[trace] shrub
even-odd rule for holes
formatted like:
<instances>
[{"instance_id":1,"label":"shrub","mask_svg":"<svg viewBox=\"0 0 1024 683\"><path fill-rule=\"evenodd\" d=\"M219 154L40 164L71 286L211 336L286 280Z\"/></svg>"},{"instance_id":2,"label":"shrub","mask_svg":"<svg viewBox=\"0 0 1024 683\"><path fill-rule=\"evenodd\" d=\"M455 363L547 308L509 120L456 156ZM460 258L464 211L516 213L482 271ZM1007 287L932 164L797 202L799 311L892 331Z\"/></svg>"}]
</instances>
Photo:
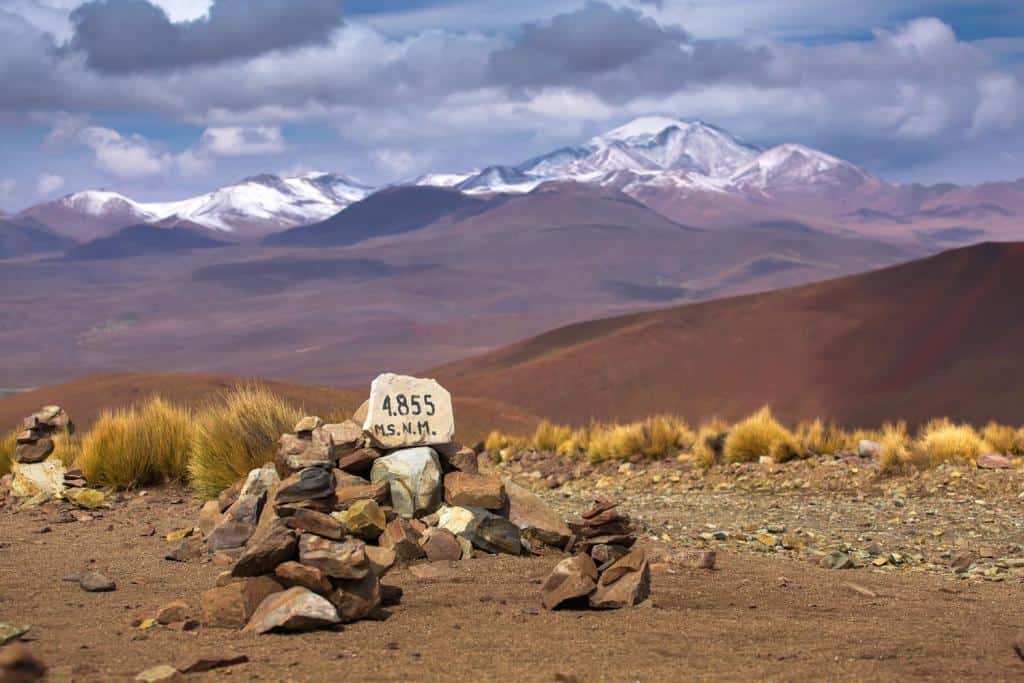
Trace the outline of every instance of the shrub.
<instances>
[{"instance_id":1,"label":"shrub","mask_svg":"<svg viewBox=\"0 0 1024 683\"><path fill-rule=\"evenodd\" d=\"M192 420L189 412L157 397L148 400L143 406L104 412L81 442L81 453L76 462L91 485L100 485L123 489L147 485L169 480L183 480L186 475L185 465L189 447ZM70 454L74 449L74 442L65 436L67 444L64 449Z\"/></svg>"},{"instance_id":2,"label":"shrub","mask_svg":"<svg viewBox=\"0 0 1024 683\"><path fill-rule=\"evenodd\" d=\"M16 448L16 440L18 432L16 429L4 436L0 441L0 476L7 474L11 471L11 467L14 457L14 452Z\"/></svg>"},{"instance_id":3,"label":"shrub","mask_svg":"<svg viewBox=\"0 0 1024 683\"><path fill-rule=\"evenodd\" d=\"M212 498L254 469L274 460L281 434L292 430L303 414L299 408L283 400L262 385L248 384L238 386L207 405L200 413L195 421L189 450L188 471L193 489L202 497Z\"/></svg>"},{"instance_id":4,"label":"shrub","mask_svg":"<svg viewBox=\"0 0 1024 683\"><path fill-rule=\"evenodd\" d=\"M572 431L570 435L559 443L556 452L560 456L573 458L577 456L581 453L586 451L589 445L589 430L583 428Z\"/></svg>"},{"instance_id":5,"label":"shrub","mask_svg":"<svg viewBox=\"0 0 1024 683\"><path fill-rule=\"evenodd\" d=\"M881 433L876 440L880 443L881 447L879 451L878 460L881 472L889 473L906 471L918 463L913 453L911 440L905 422L885 424Z\"/></svg>"},{"instance_id":6,"label":"shrub","mask_svg":"<svg viewBox=\"0 0 1024 683\"><path fill-rule=\"evenodd\" d=\"M538 451L551 452L555 452L561 443L570 439L574 431L568 426L558 425L544 419L537 427L531 441L532 448Z\"/></svg>"},{"instance_id":7,"label":"shrub","mask_svg":"<svg viewBox=\"0 0 1024 683\"><path fill-rule=\"evenodd\" d=\"M723 452L724 458L727 462L747 462L756 461L762 456L770 456L779 463L800 456L799 445L794 435L774 418L767 406L734 426L726 439Z\"/></svg>"},{"instance_id":8,"label":"shrub","mask_svg":"<svg viewBox=\"0 0 1024 683\"><path fill-rule=\"evenodd\" d=\"M831 423L826 424L820 418L813 421L799 423L795 434L803 457L808 457L812 455L828 455L855 449L857 442L853 440L852 436L837 426Z\"/></svg>"},{"instance_id":9,"label":"shrub","mask_svg":"<svg viewBox=\"0 0 1024 683\"><path fill-rule=\"evenodd\" d=\"M638 455L650 458L661 458L676 454L692 447L695 437L691 428L681 419L671 416L655 416L644 421L627 424L595 424L591 427L587 449L591 461L597 462L610 459L623 459Z\"/></svg>"},{"instance_id":10,"label":"shrub","mask_svg":"<svg viewBox=\"0 0 1024 683\"><path fill-rule=\"evenodd\" d=\"M946 462L959 461L973 461L980 455L991 451L992 447L983 440L971 426L966 424L957 425L945 418L930 421L921 430L915 447L922 457L926 457L933 466Z\"/></svg>"},{"instance_id":11,"label":"shrub","mask_svg":"<svg viewBox=\"0 0 1024 683\"><path fill-rule=\"evenodd\" d=\"M1008 455L1024 455L1024 429L1019 430L1009 426L1004 425L991 421L982 430L981 437L995 452Z\"/></svg>"},{"instance_id":12,"label":"shrub","mask_svg":"<svg viewBox=\"0 0 1024 683\"><path fill-rule=\"evenodd\" d=\"M727 438L729 426L725 421L715 418L711 422L701 425L696 435L692 451L696 465L706 469L721 461L724 442Z\"/></svg>"}]
</instances>

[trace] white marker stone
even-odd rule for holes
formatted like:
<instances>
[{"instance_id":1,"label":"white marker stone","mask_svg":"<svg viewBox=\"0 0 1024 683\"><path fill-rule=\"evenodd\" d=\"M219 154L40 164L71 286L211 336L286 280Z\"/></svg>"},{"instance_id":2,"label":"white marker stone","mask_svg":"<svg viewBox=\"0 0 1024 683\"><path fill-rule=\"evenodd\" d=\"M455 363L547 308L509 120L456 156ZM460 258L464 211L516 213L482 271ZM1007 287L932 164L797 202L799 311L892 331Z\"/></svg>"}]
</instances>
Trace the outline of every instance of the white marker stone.
<instances>
[{"instance_id":1,"label":"white marker stone","mask_svg":"<svg viewBox=\"0 0 1024 683\"><path fill-rule=\"evenodd\" d=\"M454 437L454 417L450 393L434 380L387 373L379 375L372 383L367 415L362 429L378 447L391 449L450 443Z\"/></svg>"}]
</instances>

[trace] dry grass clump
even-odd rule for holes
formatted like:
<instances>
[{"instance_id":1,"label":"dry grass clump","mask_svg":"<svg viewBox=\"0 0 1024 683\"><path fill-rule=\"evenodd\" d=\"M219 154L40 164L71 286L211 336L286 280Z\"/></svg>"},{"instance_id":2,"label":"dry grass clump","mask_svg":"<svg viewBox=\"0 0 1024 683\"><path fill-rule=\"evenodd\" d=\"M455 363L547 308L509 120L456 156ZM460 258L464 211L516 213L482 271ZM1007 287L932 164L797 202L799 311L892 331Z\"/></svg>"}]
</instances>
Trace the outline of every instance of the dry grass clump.
<instances>
[{"instance_id":1,"label":"dry grass clump","mask_svg":"<svg viewBox=\"0 0 1024 683\"><path fill-rule=\"evenodd\" d=\"M726 440L723 451L724 459L728 462L749 462L756 461L762 456L769 456L777 462L783 462L800 456L800 449L796 436L775 419L767 405L733 427Z\"/></svg>"},{"instance_id":2,"label":"dry grass clump","mask_svg":"<svg viewBox=\"0 0 1024 683\"><path fill-rule=\"evenodd\" d=\"M706 469L722 461L724 447L724 443L728 435L729 425L725 421L715 417L712 421L701 425L697 432L692 450L694 461L698 466Z\"/></svg>"},{"instance_id":3,"label":"dry grass clump","mask_svg":"<svg viewBox=\"0 0 1024 683\"><path fill-rule=\"evenodd\" d=\"M853 440L852 436L839 427L832 423L824 423L820 418L815 420L802 422L797 426L796 437L803 457L810 457L814 455L827 455L856 449L857 441Z\"/></svg>"},{"instance_id":4,"label":"dry grass clump","mask_svg":"<svg viewBox=\"0 0 1024 683\"><path fill-rule=\"evenodd\" d=\"M1024 455L1024 429L1018 429L992 421L983 428L980 436L987 444L991 446L994 452L1006 455Z\"/></svg>"},{"instance_id":5,"label":"dry grass clump","mask_svg":"<svg viewBox=\"0 0 1024 683\"><path fill-rule=\"evenodd\" d=\"M148 485L167 480L183 480L186 475L186 465L193 420L189 411L154 396L139 408L105 411L82 441L80 454L76 461L90 485L100 485L123 489ZM73 442L69 441L65 449L71 451Z\"/></svg>"},{"instance_id":6,"label":"dry grass clump","mask_svg":"<svg viewBox=\"0 0 1024 683\"><path fill-rule=\"evenodd\" d=\"M878 457L880 469L884 473L904 472L920 464L920 459L915 454L912 441L908 431L906 422L887 423L876 440L881 444Z\"/></svg>"},{"instance_id":7,"label":"dry grass clump","mask_svg":"<svg viewBox=\"0 0 1024 683\"><path fill-rule=\"evenodd\" d=\"M529 440L524 438L508 435L497 430L493 430L488 435L484 443L484 450L495 456L505 459L514 452L527 448L530 444Z\"/></svg>"},{"instance_id":8,"label":"dry grass clump","mask_svg":"<svg viewBox=\"0 0 1024 683\"><path fill-rule=\"evenodd\" d=\"M589 429L580 428L572 431L567 438L561 441L556 448L556 453L561 456L571 458L575 458L588 449L589 445Z\"/></svg>"},{"instance_id":9,"label":"dry grass clump","mask_svg":"<svg viewBox=\"0 0 1024 683\"><path fill-rule=\"evenodd\" d=\"M946 417L929 421L920 431L915 448L925 457L932 466L948 462L964 461L973 462L978 456L992 451L992 447L981 438L972 426L965 424L955 424Z\"/></svg>"},{"instance_id":10,"label":"dry grass clump","mask_svg":"<svg viewBox=\"0 0 1024 683\"><path fill-rule=\"evenodd\" d=\"M626 424L593 424L590 430L587 452L592 463L613 459L625 459L637 455L649 458L662 458L677 454L692 447L695 437L693 430L682 420L676 417L664 415L649 418L643 421Z\"/></svg>"},{"instance_id":11,"label":"dry grass clump","mask_svg":"<svg viewBox=\"0 0 1024 683\"><path fill-rule=\"evenodd\" d=\"M0 476L10 473L16 447L16 442L18 431L16 430L8 433L0 440Z\"/></svg>"},{"instance_id":12,"label":"dry grass clump","mask_svg":"<svg viewBox=\"0 0 1024 683\"><path fill-rule=\"evenodd\" d=\"M237 386L205 407L196 418L189 449L188 472L192 487L200 497L212 498L253 469L274 460L280 435L290 431L302 416L302 411L259 384L246 384Z\"/></svg>"},{"instance_id":13,"label":"dry grass clump","mask_svg":"<svg viewBox=\"0 0 1024 683\"><path fill-rule=\"evenodd\" d=\"M545 452L555 452L561 444L571 438L573 431L571 427L555 424L547 420L543 420L537 427L531 440L531 445L535 450Z\"/></svg>"}]
</instances>

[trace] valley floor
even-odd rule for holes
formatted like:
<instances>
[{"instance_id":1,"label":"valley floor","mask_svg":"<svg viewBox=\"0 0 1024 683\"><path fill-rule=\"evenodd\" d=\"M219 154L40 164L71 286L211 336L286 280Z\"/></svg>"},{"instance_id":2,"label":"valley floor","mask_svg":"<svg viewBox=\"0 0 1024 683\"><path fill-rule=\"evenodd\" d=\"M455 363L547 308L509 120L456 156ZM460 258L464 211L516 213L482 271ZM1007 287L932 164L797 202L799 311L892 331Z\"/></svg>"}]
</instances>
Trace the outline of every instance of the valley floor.
<instances>
[{"instance_id":1,"label":"valley floor","mask_svg":"<svg viewBox=\"0 0 1024 683\"><path fill-rule=\"evenodd\" d=\"M959 503L944 493L890 511L888 498L805 491L784 495L692 488L667 494L649 483L646 492L628 491L627 507L647 528L651 552L675 560L656 564L651 600L641 607L613 612L544 611L539 604L539 586L558 558L484 557L441 567L433 580L418 579L407 569L395 569L384 582L404 588L402 603L388 608L387 620L358 622L335 632L256 636L209 628L186 632L159 627L142 631L131 624L172 600L185 599L194 609L221 569L209 562L170 562L163 557L173 546L163 534L196 522L199 501L177 488L129 494L91 520L62 523L57 508L0 514L0 620L33 624L26 645L51 668L51 680L100 681L125 680L150 667L204 652L247 654L250 662L198 676L201 680L264 680L317 681L340 676L353 680L476 680L595 681L859 679L1006 680L1020 677L1024 664L1012 646L1020 631L1021 579L1013 568L1003 571L1003 580L958 580L953 573L873 568L833 571L802 559L798 551L757 552L744 535L768 524L782 536L804 529L832 540L864 536L856 548L868 546L868 535L888 553L906 547L887 531L864 527L865 521L915 514L911 535L968 534L973 546L995 545L1000 553L1023 543L1017 499L1005 499L1006 513L972 514L978 504ZM591 489L589 481L546 494L568 513L577 513L588 495L624 495L609 484ZM61 577L87 568L100 570L118 582L115 593L87 593ZM714 572L692 568L685 560L687 547L717 547L719 565ZM699 534L720 529L729 532L729 541L705 541ZM971 528L999 532L970 538Z\"/></svg>"}]
</instances>

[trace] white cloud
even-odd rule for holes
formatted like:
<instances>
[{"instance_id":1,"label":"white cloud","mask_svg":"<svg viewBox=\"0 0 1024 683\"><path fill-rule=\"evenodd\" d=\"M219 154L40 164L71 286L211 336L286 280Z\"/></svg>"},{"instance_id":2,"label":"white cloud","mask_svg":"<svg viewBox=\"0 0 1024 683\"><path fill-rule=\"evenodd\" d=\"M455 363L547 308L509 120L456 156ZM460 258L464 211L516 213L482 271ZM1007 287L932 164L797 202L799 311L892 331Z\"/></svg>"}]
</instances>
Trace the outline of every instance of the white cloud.
<instances>
[{"instance_id":1,"label":"white cloud","mask_svg":"<svg viewBox=\"0 0 1024 683\"><path fill-rule=\"evenodd\" d=\"M275 126L227 126L207 128L200 142L200 148L209 154L228 157L277 154L284 152L286 148L281 129Z\"/></svg>"},{"instance_id":2,"label":"white cloud","mask_svg":"<svg viewBox=\"0 0 1024 683\"><path fill-rule=\"evenodd\" d=\"M393 177L403 177L422 167L423 161L407 149L400 149L382 148L372 151L371 156L377 165Z\"/></svg>"},{"instance_id":3,"label":"white cloud","mask_svg":"<svg viewBox=\"0 0 1024 683\"><path fill-rule=\"evenodd\" d=\"M96 126L90 126L79 132L79 140L93 150L95 165L101 170L117 178L124 180L134 180L157 175L166 171L174 161L171 155L161 152L156 145L143 137L138 135L123 136L115 130Z\"/></svg>"},{"instance_id":4,"label":"white cloud","mask_svg":"<svg viewBox=\"0 0 1024 683\"><path fill-rule=\"evenodd\" d=\"M0 181L0 200L7 200L11 199L17 187L17 183L15 179L11 178L2 178Z\"/></svg>"},{"instance_id":5,"label":"white cloud","mask_svg":"<svg viewBox=\"0 0 1024 683\"><path fill-rule=\"evenodd\" d=\"M65 180L61 175L45 172L39 176L36 185L36 195L41 198L49 196L56 192L65 185Z\"/></svg>"}]
</instances>

